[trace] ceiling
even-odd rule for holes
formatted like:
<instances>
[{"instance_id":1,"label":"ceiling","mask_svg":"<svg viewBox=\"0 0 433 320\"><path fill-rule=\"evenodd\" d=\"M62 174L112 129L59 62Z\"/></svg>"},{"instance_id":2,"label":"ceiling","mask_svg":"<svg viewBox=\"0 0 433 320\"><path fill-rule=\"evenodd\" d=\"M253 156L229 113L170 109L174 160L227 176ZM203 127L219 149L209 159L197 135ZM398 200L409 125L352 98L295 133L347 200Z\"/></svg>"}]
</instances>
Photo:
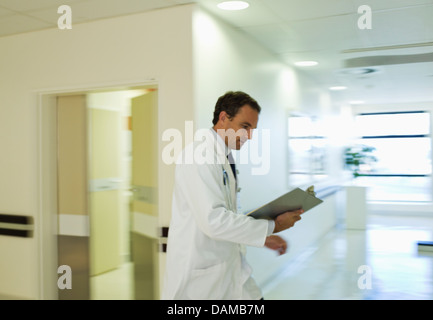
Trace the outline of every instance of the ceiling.
<instances>
[{"instance_id":1,"label":"ceiling","mask_svg":"<svg viewBox=\"0 0 433 320\"><path fill-rule=\"evenodd\" d=\"M251 7L242 11L223 11L215 7L221 0L20 0L0 0L0 37L50 28L57 28L58 13L56 8L65 4L71 6L73 24L190 3L198 3L203 7L255 39L290 65L299 60L318 60L319 65L298 70L314 79L317 88L327 90L329 86L343 85L349 88L343 91L331 92L333 103L349 103L354 100L361 100L369 104L402 102L433 101L433 0L259 0L247 0ZM358 29L358 19L363 15L358 12L358 8L369 3L372 10L372 29Z\"/></svg>"}]
</instances>

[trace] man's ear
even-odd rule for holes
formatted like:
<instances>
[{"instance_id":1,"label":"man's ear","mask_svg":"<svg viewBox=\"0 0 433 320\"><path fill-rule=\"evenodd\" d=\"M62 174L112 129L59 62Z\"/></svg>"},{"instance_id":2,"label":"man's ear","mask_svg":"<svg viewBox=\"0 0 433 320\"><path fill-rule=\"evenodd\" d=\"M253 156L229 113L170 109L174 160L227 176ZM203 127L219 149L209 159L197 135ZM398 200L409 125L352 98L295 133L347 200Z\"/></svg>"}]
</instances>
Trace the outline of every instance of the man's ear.
<instances>
[{"instance_id":1,"label":"man's ear","mask_svg":"<svg viewBox=\"0 0 433 320\"><path fill-rule=\"evenodd\" d=\"M225 111L221 111L219 115L219 121L224 122L228 119L228 115Z\"/></svg>"}]
</instances>

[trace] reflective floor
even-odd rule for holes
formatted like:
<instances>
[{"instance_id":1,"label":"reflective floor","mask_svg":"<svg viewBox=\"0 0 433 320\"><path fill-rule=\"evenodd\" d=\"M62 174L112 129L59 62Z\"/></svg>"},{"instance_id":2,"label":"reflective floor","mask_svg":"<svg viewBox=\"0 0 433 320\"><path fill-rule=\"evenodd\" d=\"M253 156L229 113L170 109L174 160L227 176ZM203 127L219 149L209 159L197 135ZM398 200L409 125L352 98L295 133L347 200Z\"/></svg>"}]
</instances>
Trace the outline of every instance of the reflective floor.
<instances>
[{"instance_id":1,"label":"reflective floor","mask_svg":"<svg viewBox=\"0 0 433 320\"><path fill-rule=\"evenodd\" d=\"M133 299L133 295L132 278L133 267L132 263L123 263L121 267L113 271L108 272L100 275L91 277L90 281L91 289L91 300L129 300Z\"/></svg>"},{"instance_id":2,"label":"reflective floor","mask_svg":"<svg viewBox=\"0 0 433 320\"><path fill-rule=\"evenodd\" d=\"M347 230L341 227L331 232L315 247L308 248L303 255L293 260L279 277L263 289L265 300L294 300L298 299L315 300L335 299L340 300L353 299L357 300L366 299L391 300L433 299L433 252L418 252L417 241L433 241L433 218L382 216L369 216L367 230ZM98 300L124 300L132 298L131 285L130 280L131 264L125 264L121 269L92 278L92 298Z\"/></svg>"},{"instance_id":3,"label":"reflective floor","mask_svg":"<svg viewBox=\"0 0 433 320\"><path fill-rule=\"evenodd\" d=\"M433 299L433 253L418 251L417 241L433 241L433 218L412 217L370 216L367 230L346 230L342 228L338 228L326 236L317 247L311 249L308 254L294 260L287 268L284 273L264 290L265 299L357 299L401 300L420 299Z\"/></svg>"}]
</instances>

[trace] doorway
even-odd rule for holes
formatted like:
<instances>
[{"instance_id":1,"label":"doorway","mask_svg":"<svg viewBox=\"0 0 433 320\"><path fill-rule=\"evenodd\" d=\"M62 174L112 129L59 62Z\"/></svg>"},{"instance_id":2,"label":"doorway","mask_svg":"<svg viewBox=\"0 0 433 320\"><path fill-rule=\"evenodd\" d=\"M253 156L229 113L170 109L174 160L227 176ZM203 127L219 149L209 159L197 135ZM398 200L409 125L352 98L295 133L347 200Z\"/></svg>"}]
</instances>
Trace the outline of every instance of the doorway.
<instances>
[{"instance_id":1,"label":"doorway","mask_svg":"<svg viewBox=\"0 0 433 320\"><path fill-rule=\"evenodd\" d=\"M56 147L51 146L51 164L56 156L56 166L51 166L50 175L56 174L56 179L50 179L50 187L42 190L56 197L57 242L54 260L57 266L68 265L72 271L72 290L58 289L57 294L59 300L81 299L110 300L159 299L159 291L157 175L158 152L157 125L157 85L147 85L118 89L109 89L70 93L52 94L42 98L42 104L48 100L52 111L48 117L42 109L41 125L47 121L55 122L55 128L46 133L42 132L42 136L55 133ZM51 135L41 146L42 152L53 139ZM50 169L42 162L42 172ZM43 287L47 287L48 283L43 283Z\"/></svg>"}]
</instances>

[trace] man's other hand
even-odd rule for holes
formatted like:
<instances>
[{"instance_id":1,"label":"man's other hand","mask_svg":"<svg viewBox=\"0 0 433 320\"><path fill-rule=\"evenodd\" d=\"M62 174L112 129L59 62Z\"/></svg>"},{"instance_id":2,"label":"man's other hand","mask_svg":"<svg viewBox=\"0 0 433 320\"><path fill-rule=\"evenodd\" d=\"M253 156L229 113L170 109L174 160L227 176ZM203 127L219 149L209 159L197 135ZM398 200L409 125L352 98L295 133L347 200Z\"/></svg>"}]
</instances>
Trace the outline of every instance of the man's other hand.
<instances>
[{"instance_id":1,"label":"man's other hand","mask_svg":"<svg viewBox=\"0 0 433 320\"><path fill-rule=\"evenodd\" d=\"M276 235L272 235L267 237L265 243L265 247L269 248L269 249L277 251L279 254L280 255L284 254L286 252L287 248L287 242L282 238Z\"/></svg>"}]
</instances>

